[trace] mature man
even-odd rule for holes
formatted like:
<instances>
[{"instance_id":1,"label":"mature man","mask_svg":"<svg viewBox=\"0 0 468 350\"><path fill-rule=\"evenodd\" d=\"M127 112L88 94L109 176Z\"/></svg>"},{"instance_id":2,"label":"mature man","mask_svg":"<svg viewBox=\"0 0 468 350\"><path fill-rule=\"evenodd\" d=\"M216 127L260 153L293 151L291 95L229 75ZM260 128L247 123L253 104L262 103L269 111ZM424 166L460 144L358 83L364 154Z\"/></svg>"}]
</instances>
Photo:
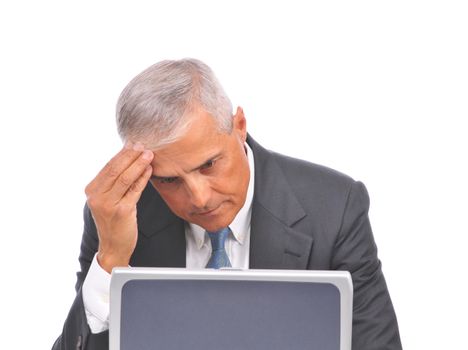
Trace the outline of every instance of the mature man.
<instances>
[{"instance_id":1,"label":"mature man","mask_svg":"<svg viewBox=\"0 0 468 350\"><path fill-rule=\"evenodd\" d=\"M109 280L112 268L118 266L190 267L195 268L231 266L238 268L347 270L351 272L354 286L353 349L401 349L397 323L382 271L368 218L369 199L363 184L333 170L265 150L247 134L245 115L239 107L233 116L231 102L208 66L198 60L186 59L177 61L164 61L151 66L132 80L121 94L117 107L118 130L126 144L86 188L87 202L84 211L84 231L79 259L81 266L76 285L77 295L64 326L63 332L52 349L108 349ZM223 257L216 256L211 247L221 235L225 239Z\"/></svg>"}]
</instances>

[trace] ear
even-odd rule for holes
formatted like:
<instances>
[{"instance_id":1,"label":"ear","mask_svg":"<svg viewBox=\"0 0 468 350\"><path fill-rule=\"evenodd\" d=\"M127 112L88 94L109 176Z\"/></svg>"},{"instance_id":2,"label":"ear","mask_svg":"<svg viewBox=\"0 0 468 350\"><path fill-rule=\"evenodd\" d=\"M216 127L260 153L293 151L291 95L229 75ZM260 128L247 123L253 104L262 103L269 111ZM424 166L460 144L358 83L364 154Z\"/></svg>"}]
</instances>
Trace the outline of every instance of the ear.
<instances>
[{"instance_id":1,"label":"ear","mask_svg":"<svg viewBox=\"0 0 468 350\"><path fill-rule=\"evenodd\" d=\"M246 124L246 119L242 108L241 107L237 107L236 113L233 117L233 132L237 134L241 139L244 143L246 140L247 135Z\"/></svg>"}]
</instances>

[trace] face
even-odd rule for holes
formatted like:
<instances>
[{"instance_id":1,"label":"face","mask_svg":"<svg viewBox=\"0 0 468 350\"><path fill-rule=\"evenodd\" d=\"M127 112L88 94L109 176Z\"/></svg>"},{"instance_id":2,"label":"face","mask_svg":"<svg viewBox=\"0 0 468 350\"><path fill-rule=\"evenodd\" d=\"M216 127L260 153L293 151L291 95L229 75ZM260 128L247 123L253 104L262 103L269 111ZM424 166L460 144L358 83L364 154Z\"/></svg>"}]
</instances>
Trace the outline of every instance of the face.
<instances>
[{"instance_id":1,"label":"face","mask_svg":"<svg viewBox=\"0 0 468 350\"><path fill-rule=\"evenodd\" d=\"M154 151L152 184L175 214L187 221L198 225L209 231L215 231L228 226L244 204L248 187L250 174L248 161L244 146L246 138L246 122L242 109L238 108L236 114L233 118L233 129L230 135L219 131L215 120L211 115L202 110L197 110L190 116L192 121L184 135L175 142Z\"/></svg>"}]
</instances>

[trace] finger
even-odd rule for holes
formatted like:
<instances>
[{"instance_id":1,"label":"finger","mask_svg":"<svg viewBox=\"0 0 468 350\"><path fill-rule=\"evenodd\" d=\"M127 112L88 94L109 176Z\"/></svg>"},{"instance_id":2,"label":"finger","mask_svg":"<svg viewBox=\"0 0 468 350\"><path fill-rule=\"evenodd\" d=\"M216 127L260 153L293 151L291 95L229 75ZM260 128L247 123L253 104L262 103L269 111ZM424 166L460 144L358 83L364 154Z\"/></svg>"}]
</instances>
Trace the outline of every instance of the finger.
<instances>
[{"instance_id":1,"label":"finger","mask_svg":"<svg viewBox=\"0 0 468 350\"><path fill-rule=\"evenodd\" d=\"M143 191L147 185L150 178L154 169L150 166L147 166L147 167L141 175L133 184L128 190L122 200L127 202L129 203L136 204L140 198Z\"/></svg>"},{"instance_id":2,"label":"finger","mask_svg":"<svg viewBox=\"0 0 468 350\"><path fill-rule=\"evenodd\" d=\"M125 195L130 188L132 188L142 175L142 174L146 172L147 168L150 164L154 156L152 151L146 149L124 172L120 174L118 178L115 181L111 189L107 193L108 198L112 201L116 203L120 201Z\"/></svg>"},{"instance_id":3,"label":"finger","mask_svg":"<svg viewBox=\"0 0 468 350\"><path fill-rule=\"evenodd\" d=\"M144 150L143 144L139 143L133 144L128 142L103 168L88 186L87 190L91 192L97 191L102 192L106 192L110 190L119 176L127 169L131 166L131 165L141 154Z\"/></svg>"}]
</instances>

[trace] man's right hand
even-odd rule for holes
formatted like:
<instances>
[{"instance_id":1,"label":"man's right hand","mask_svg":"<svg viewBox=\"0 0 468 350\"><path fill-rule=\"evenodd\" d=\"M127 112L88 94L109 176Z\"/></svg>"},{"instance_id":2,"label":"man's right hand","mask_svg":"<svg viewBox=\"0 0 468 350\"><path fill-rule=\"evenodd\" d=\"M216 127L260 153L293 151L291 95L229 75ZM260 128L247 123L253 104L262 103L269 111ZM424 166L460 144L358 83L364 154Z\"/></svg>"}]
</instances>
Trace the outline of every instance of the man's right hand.
<instances>
[{"instance_id":1,"label":"man's right hand","mask_svg":"<svg viewBox=\"0 0 468 350\"><path fill-rule=\"evenodd\" d=\"M117 155L113 157L86 188L87 203L90 209L95 222L99 238L99 245L97 258L101 267L110 274L114 266L128 266L132 254L136 246L138 232L136 214L136 205L152 174L151 162L154 156L152 151L144 149L143 145L139 143L133 144L127 143Z\"/></svg>"}]
</instances>

